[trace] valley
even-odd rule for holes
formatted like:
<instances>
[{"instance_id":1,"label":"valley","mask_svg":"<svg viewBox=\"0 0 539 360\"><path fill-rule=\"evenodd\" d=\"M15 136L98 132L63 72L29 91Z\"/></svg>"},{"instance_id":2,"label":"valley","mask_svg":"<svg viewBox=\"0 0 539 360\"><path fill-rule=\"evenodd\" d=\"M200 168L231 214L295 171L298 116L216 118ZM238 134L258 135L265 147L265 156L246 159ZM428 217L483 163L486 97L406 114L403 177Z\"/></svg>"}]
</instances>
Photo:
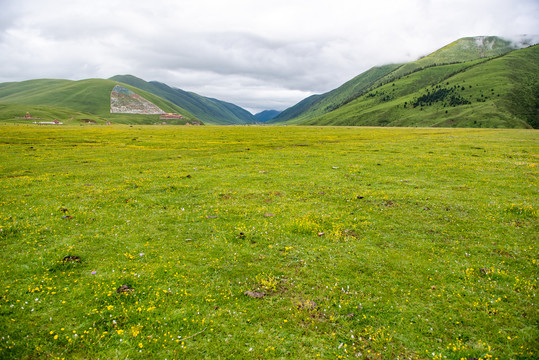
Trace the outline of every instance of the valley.
<instances>
[{"instance_id":1,"label":"valley","mask_svg":"<svg viewBox=\"0 0 539 360\"><path fill-rule=\"evenodd\" d=\"M323 94L313 95L282 111L270 110L254 115L239 106L221 100L210 98L154 81L146 81L131 75L119 75L106 79L89 79L76 81L42 79L0 84L0 123L21 123L20 118L27 112L38 114L47 121L59 120L64 123L80 124L85 119L97 124L113 123L122 124L159 124L159 113L177 113L183 117L167 123L172 126L193 123L215 125L320 125L353 126L504 128L537 128L539 124L539 46L527 43L518 44L495 36L479 36L460 39L414 62L376 66L362 73L335 89ZM148 111L129 116L110 111L112 90L116 85L126 88L157 107L153 115Z\"/></svg>"}]
</instances>

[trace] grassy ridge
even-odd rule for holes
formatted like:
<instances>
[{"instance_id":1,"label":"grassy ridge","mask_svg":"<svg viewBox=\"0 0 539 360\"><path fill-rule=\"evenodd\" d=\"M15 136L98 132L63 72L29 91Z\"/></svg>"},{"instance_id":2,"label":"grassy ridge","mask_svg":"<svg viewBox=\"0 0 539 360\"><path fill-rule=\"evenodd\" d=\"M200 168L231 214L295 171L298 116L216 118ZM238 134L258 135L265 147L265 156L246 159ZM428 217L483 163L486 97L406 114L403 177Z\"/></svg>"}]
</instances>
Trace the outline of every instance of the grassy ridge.
<instances>
[{"instance_id":1,"label":"grassy ridge","mask_svg":"<svg viewBox=\"0 0 539 360\"><path fill-rule=\"evenodd\" d=\"M166 99L196 115L200 119L209 124L244 124L253 123L255 120L252 114L245 110L233 104L215 99L204 97L194 93L181 90L182 89L172 88L165 84L157 82L147 82L131 75L118 75L111 78L111 80L119 81L139 88Z\"/></svg>"},{"instance_id":2,"label":"grassy ridge","mask_svg":"<svg viewBox=\"0 0 539 360\"><path fill-rule=\"evenodd\" d=\"M520 130L331 128L311 127L192 127L162 128L133 126L42 128L4 125L0 132L0 289L0 357L17 359L48 358L295 358L446 359L537 358L537 234L538 224L537 179L538 152L536 132ZM243 295L247 290L264 293L263 299ZM67 256L78 256L79 260L62 261Z\"/></svg>"},{"instance_id":3,"label":"grassy ridge","mask_svg":"<svg viewBox=\"0 0 539 360\"><path fill-rule=\"evenodd\" d=\"M310 97L285 111L272 122L276 123L322 125L428 126L473 127L512 127L521 128L537 126L538 107L537 100L539 91L537 83L537 75L539 71L537 46L511 53L516 47L511 42L497 37L476 37L460 39L429 55L411 63L373 68L329 93ZM449 97L456 97L471 103L451 110L438 106L433 106L420 113L406 110L402 107L433 91L433 87L447 87L446 80L454 77L459 80L460 88L467 82L477 85L472 91L468 84L465 95L456 88ZM504 60L491 62L498 57ZM440 102L446 105L450 101ZM489 94L493 88L495 93Z\"/></svg>"},{"instance_id":4,"label":"grassy ridge","mask_svg":"<svg viewBox=\"0 0 539 360\"><path fill-rule=\"evenodd\" d=\"M110 94L113 87L119 83L111 80L91 79L77 81L40 79L13 83L0 84L0 103L11 106L3 108L8 112L2 114L2 120L10 120L9 114L25 105L40 106L47 106L56 108L61 112L66 113L66 117L70 118L80 113L92 114L96 117L120 123L132 120L136 122L153 123L159 120L159 115L110 114ZM191 120L197 120L197 118L185 110L172 103L146 91L128 85L122 84L167 112L179 113ZM75 112L69 114L68 108ZM26 110L18 116L24 116ZM52 117L52 113L44 117ZM179 123L185 123L184 119Z\"/></svg>"},{"instance_id":5,"label":"grassy ridge","mask_svg":"<svg viewBox=\"0 0 539 360\"><path fill-rule=\"evenodd\" d=\"M538 99L539 45L528 48L514 51L501 57L456 64L428 67L376 88L353 101L327 114L306 120L292 120L292 123L316 125L367 125L390 126L432 126L455 127L494 127L525 128L536 127L539 106ZM412 106L419 98L443 89L453 91L447 99L417 106ZM449 99L451 95L469 102L469 104L449 105Z\"/></svg>"},{"instance_id":6,"label":"grassy ridge","mask_svg":"<svg viewBox=\"0 0 539 360\"><path fill-rule=\"evenodd\" d=\"M386 82L393 81L406 75L427 67L448 64L460 63L479 60L502 55L517 49L510 41L492 35L487 37L468 37L459 39L448 45L416 61L410 63L404 64L383 78L381 82Z\"/></svg>"},{"instance_id":7,"label":"grassy ridge","mask_svg":"<svg viewBox=\"0 0 539 360\"><path fill-rule=\"evenodd\" d=\"M297 118L290 121L291 124L317 124L321 118L331 120L320 123L320 125L331 125L331 121L340 115L341 120L348 125L352 125L359 120L356 118L351 119L346 110L351 109L354 113L369 112L384 111L384 116L387 108L405 101L411 102L415 94L420 92L434 84L443 81L453 74L469 67L473 64L465 63L463 64L457 64L445 65L427 68L420 72L413 73L395 82L391 82L385 85L379 86L375 86L375 89L367 92L356 100L352 101L333 112L323 117L311 118L307 120L304 118ZM394 116L395 121L400 114ZM376 125L384 125L383 121ZM345 115L341 114L345 111Z\"/></svg>"},{"instance_id":8,"label":"grassy ridge","mask_svg":"<svg viewBox=\"0 0 539 360\"><path fill-rule=\"evenodd\" d=\"M287 121L294 119L291 123L300 122L307 119L327 113L341 106L352 99L359 96L371 87L375 86L378 81L386 75L401 66L392 64L373 68L359 75L353 79L347 82L338 88L322 95L314 95L303 100L299 103L287 109L269 123L278 123Z\"/></svg>"}]
</instances>

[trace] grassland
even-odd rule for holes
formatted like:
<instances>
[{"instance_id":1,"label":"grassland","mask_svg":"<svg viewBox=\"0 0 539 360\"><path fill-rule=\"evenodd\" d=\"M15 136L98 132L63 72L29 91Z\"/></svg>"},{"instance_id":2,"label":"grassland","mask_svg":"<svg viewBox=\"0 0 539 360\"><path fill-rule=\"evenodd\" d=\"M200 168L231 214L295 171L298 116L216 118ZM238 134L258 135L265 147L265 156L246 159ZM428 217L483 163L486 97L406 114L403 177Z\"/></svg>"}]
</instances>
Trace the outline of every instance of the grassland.
<instances>
[{"instance_id":1,"label":"grassland","mask_svg":"<svg viewBox=\"0 0 539 360\"><path fill-rule=\"evenodd\" d=\"M43 127L5 125L0 128L0 359L68 358L223 358L237 358L494 359L533 359L538 357L537 275L538 271L538 139L535 130L330 128L326 127L91 127ZM247 291L265 294L261 299L243 294Z\"/></svg>"}]
</instances>

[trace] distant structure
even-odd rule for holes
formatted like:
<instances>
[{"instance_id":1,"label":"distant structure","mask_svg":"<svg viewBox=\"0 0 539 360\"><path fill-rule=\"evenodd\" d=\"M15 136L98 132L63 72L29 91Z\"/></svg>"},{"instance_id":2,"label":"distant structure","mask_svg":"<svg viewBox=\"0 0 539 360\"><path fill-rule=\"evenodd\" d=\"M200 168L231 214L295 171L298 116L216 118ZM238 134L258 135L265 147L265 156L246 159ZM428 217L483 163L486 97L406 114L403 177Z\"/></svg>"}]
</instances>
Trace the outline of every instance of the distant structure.
<instances>
[{"instance_id":1,"label":"distant structure","mask_svg":"<svg viewBox=\"0 0 539 360\"><path fill-rule=\"evenodd\" d=\"M28 112L27 111L24 117L16 117L16 119L34 120L38 120L42 118L36 117L34 117Z\"/></svg>"},{"instance_id":2,"label":"distant structure","mask_svg":"<svg viewBox=\"0 0 539 360\"><path fill-rule=\"evenodd\" d=\"M170 119L182 119L185 117L179 114L173 113L164 113L166 114L162 114L160 117L161 120Z\"/></svg>"},{"instance_id":3,"label":"distant structure","mask_svg":"<svg viewBox=\"0 0 539 360\"><path fill-rule=\"evenodd\" d=\"M63 125L63 123L55 119L54 121L46 121L38 122L34 122L34 124L41 125Z\"/></svg>"},{"instance_id":4,"label":"distant structure","mask_svg":"<svg viewBox=\"0 0 539 360\"><path fill-rule=\"evenodd\" d=\"M111 101L110 112L113 113L140 114L165 114L165 112L157 106L134 92L120 85L116 85L111 92Z\"/></svg>"}]
</instances>

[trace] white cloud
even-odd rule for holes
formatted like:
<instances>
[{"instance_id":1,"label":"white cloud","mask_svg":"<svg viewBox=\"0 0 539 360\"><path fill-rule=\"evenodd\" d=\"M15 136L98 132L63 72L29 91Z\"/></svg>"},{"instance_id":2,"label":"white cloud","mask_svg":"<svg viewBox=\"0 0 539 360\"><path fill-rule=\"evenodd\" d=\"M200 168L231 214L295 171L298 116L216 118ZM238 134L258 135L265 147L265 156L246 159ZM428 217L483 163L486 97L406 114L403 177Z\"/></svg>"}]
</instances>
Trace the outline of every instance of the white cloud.
<instances>
[{"instance_id":1,"label":"white cloud","mask_svg":"<svg viewBox=\"0 0 539 360\"><path fill-rule=\"evenodd\" d=\"M405 2L398 0L359 1L341 0L327 1L311 0L262 2L249 0L196 0L113 1L107 0L80 1L50 0L4 0L0 6L0 81L13 81L45 77L78 79L90 77L105 77L129 73L147 80L157 80L182 89L232 102L254 111L266 108L284 109L311 94L328 91L373 66L393 62L409 61L435 50L460 37L478 35L512 35L538 33L539 3L535 0L413 0Z\"/></svg>"}]
</instances>

